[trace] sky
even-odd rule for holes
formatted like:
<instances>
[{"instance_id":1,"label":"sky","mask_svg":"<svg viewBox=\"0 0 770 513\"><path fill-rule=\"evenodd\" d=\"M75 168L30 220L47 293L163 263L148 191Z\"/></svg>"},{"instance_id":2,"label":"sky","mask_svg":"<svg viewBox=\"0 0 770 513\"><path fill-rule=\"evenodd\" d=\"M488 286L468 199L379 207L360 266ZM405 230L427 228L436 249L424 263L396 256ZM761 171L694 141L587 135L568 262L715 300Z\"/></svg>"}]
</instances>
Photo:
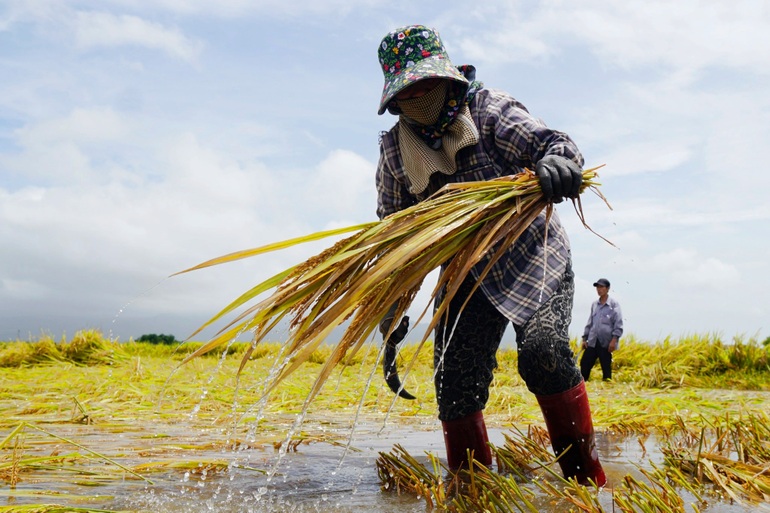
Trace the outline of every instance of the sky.
<instances>
[{"instance_id":1,"label":"sky","mask_svg":"<svg viewBox=\"0 0 770 513\"><path fill-rule=\"evenodd\" d=\"M693 335L717 335L726 340L770 337L770 222L768 148L770 144L770 4L753 0L659 1L549 0L545 1L419 2L392 0L152 0L3 0L0 4L0 340L72 337L77 331L95 329L123 341L151 333L171 334L182 340L232 300L265 278L301 261L332 243L323 241L187 274L170 276L210 258L322 230L376 220L374 175L378 156L378 134L397 121L391 114L376 115L383 82L376 51L384 34L406 24L424 24L439 30L454 64L473 64L486 87L505 90L551 127L567 132L578 144L589 167L601 165L600 188L612 209L591 193L582 198L587 230L568 201L556 206L571 239L576 283L571 335L580 336L596 293L591 283L602 276L612 281L611 293L622 305L626 336L649 341ZM429 298L421 292L412 310L421 312Z\"/></svg>"}]
</instances>

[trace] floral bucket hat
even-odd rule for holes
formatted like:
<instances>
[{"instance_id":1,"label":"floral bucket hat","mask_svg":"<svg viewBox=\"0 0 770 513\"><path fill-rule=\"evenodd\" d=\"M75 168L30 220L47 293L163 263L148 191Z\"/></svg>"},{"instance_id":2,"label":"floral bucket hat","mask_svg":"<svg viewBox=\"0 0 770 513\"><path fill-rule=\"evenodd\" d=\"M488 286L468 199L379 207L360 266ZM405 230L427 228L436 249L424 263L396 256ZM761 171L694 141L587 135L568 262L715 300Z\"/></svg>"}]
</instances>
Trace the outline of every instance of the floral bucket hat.
<instances>
[{"instance_id":1,"label":"floral bucket hat","mask_svg":"<svg viewBox=\"0 0 770 513\"><path fill-rule=\"evenodd\" d=\"M378 49L378 55L385 82L378 112L380 116L388 107L388 105L399 92L418 81L430 78L445 78L455 80L467 84L468 80L463 75L450 61L445 48L436 30L420 25L413 25L394 30L384 37Z\"/></svg>"}]
</instances>

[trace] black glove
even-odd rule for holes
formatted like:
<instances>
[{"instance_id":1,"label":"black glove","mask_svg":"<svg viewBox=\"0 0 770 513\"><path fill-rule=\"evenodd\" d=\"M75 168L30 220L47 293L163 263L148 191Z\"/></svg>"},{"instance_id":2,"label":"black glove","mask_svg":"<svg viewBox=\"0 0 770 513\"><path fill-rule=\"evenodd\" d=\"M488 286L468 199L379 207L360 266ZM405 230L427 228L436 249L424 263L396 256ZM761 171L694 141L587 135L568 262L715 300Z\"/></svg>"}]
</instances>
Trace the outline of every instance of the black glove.
<instances>
[{"instance_id":1,"label":"black glove","mask_svg":"<svg viewBox=\"0 0 770 513\"><path fill-rule=\"evenodd\" d=\"M560 203L564 197L573 198L577 198L579 194L583 178L581 168L573 161L567 158L556 155L547 155L537 162L535 172L539 180L542 191L545 199L556 203Z\"/></svg>"},{"instance_id":2,"label":"black glove","mask_svg":"<svg viewBox=\"0 0 770 513\"><path fill-rule=\"evenodd\" d=\"M386 341L383 359L383 364L384 378L390 389L401 397L407 399L413 400L417 398L403 388L397 372L396 364L397 346L405 337L408 331L409 325L409 316L404 316L395 330L390 335ZM387 328L382 332L387 334Z\"/></svg>"}]
</instances>

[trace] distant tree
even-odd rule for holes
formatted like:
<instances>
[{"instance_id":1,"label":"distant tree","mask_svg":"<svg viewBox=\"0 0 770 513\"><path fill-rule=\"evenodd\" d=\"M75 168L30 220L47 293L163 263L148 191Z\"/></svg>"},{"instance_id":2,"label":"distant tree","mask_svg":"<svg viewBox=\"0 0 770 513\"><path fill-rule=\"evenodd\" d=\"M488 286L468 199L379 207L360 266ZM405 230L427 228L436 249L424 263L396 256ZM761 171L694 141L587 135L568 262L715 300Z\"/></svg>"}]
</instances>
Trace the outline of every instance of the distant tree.
<instances>
[{"instance_id":1,"label":"distant tree","mask_svg":"<svg viewBox=\"0 0 770 513\"><path fill-rule=\"evenodd\" d=\"M144 334L137 339L137 342L144 342L152 344L173 344L177 342L174 335L159 334Z\"/></svg>"},{"instance_id":2,"label":"distant tree","mask_svg":"<svg viewBox=\"0 0 770 513\"><path fill-rule=\"evenodd\" d=\"M769 336L762 342L764 346L770 346L770 336Z\"/></svg>"}]
</instances>

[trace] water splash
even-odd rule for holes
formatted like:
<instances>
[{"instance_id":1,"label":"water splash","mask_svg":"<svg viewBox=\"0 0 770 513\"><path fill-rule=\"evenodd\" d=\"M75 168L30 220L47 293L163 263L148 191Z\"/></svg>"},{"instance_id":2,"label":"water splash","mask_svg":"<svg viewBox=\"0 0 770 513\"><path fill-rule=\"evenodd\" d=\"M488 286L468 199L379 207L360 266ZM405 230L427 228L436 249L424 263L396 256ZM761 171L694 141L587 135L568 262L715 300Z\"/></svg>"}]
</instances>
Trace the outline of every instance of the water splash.
<instances>
[{"instance_id":1,"label":"water splash","mask_svg":"<svg viewBox=\"0 0 770 513\"><path fill-rule=\"evenodd\" d=\"M111 339L113 338L113 328L117 322L119 318L124 312L130 306L137 301L143 297L148 295L171 277L165 277L149 288L134 297L122 306L114 316L110 324L108 332L108 338Z\"/></svg>"}]
</instances>

